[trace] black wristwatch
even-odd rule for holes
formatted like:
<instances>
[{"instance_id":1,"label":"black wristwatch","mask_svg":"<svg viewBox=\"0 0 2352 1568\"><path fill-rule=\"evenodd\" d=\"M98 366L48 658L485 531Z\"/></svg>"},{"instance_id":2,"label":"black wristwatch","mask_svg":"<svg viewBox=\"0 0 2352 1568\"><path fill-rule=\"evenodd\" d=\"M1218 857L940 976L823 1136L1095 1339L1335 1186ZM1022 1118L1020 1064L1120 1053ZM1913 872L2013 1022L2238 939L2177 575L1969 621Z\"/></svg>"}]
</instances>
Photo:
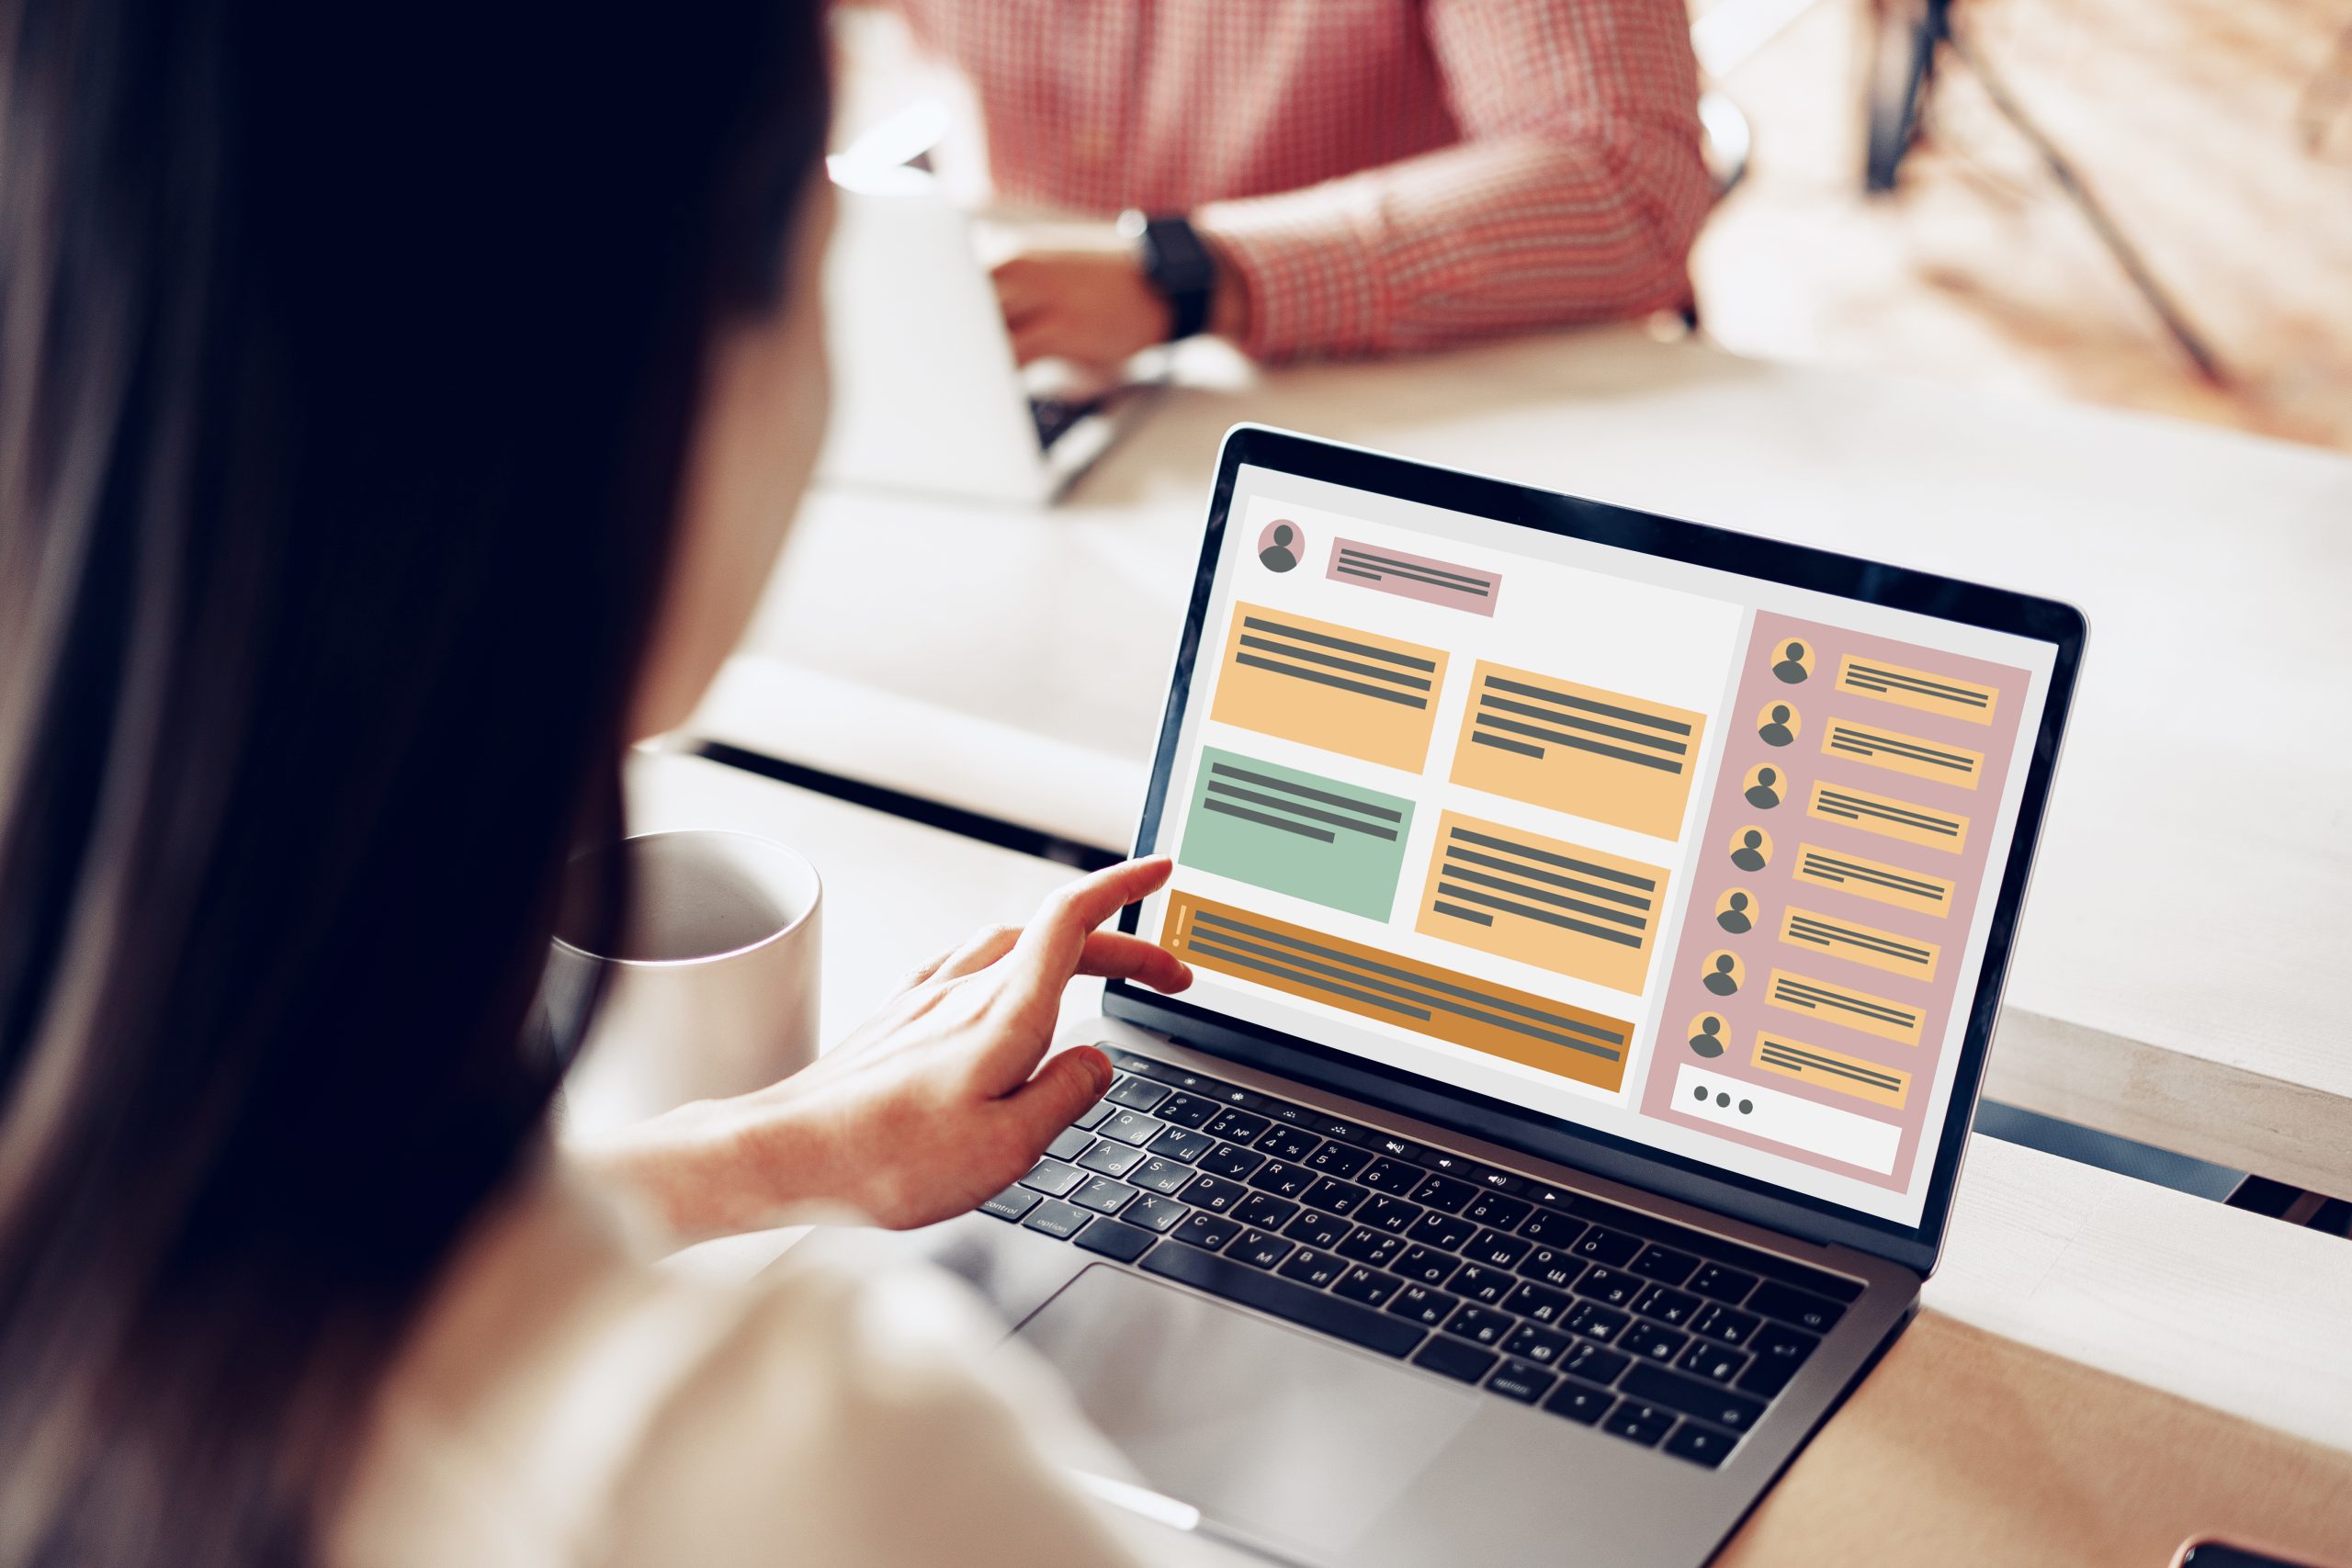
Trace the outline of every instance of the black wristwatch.
<instances>
[{"instance_id":1,"label":"black wristwatch","mask_svg":"<svg viewBox=\"0 0 2352 1568\"><path fill-rule=\"evenodd\" d=\"M1216 278L1216 264L1213 253L1187 220L1182 217L1150 217L1131 209L1118 219L1118 231L1137 243L1139 264L1148 281L1168 300L1171 316L1170 342L1199 334L1207 327Z\"/></svg>"}]
</instances>

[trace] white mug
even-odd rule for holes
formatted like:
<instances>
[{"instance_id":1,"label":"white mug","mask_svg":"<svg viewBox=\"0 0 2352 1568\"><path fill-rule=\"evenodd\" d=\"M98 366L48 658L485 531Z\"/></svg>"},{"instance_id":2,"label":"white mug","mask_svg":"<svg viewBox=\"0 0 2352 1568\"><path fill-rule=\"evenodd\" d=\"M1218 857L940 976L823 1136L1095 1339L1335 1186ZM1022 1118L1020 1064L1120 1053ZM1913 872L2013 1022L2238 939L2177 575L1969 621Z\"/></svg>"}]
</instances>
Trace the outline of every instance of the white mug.
<instances>
[{"instance_id":1,"label":"white mug","mask_svg":"<svg viewBox=\"0 0 2352 1568\"><path fill-rule=\"evenodd\" d=\"M580 874L595 855L625 856L630 901L625 933L613 953L591 952L580 932L558 932L542 995L556 1019L576 1019L600 972L606 983L592 1031L562 1087L560 1118L566 1135L599 1136L695 1100L719 1098L756 1090L806 1066L818 1054L821 882L813 865L796 851L753 835L720 830L684 830L640 835L584 854L573 866Z\"/></svg>"}]
</instances>

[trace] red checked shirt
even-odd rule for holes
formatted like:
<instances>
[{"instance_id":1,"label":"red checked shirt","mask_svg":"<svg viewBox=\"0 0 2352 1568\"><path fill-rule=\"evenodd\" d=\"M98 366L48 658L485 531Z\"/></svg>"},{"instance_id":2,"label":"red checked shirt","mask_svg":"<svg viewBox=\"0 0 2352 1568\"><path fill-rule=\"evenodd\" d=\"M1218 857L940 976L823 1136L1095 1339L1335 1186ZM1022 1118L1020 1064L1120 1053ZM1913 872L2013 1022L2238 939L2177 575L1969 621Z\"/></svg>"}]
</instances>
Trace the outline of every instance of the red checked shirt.
<instances>
[{"instance_id":1,"label":"red checked shirt","mask_svg":"<svg viewBox=\"0 0 2352 1568\"><path fill-rule=\"evenodd\" d=\"M1696 121L1696 74L1683 0L898 0L920 43L962 68L979 98L994 180L1003 197L1076 211L1187 212L1244 279L1250 306L1250 351L1264 359L1409 350L1542 326L1642 314L1687 299L1686 253L1713 199Z\"/></svg>"}]
</instances>

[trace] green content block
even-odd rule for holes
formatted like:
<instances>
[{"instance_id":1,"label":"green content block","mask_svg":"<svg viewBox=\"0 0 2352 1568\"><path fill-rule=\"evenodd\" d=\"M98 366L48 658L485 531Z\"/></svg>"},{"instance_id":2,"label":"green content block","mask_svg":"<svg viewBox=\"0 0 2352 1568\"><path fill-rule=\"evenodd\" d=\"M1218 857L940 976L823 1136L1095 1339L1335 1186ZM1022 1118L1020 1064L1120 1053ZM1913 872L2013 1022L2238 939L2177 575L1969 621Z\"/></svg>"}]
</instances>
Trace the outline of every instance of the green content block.
<instances>
[{"instance_id":1,"label":"green content block","mask_svg":"<svg viewBox=\"0 0 2352 1568\"><path fill-rule=\"evenodd\" d=\"M1330 778L1213 748L1204 748L1179 855L1179 863L1385 922L1392 908L1413 811L1412 802Z\"/></svg>"}]
</instances>

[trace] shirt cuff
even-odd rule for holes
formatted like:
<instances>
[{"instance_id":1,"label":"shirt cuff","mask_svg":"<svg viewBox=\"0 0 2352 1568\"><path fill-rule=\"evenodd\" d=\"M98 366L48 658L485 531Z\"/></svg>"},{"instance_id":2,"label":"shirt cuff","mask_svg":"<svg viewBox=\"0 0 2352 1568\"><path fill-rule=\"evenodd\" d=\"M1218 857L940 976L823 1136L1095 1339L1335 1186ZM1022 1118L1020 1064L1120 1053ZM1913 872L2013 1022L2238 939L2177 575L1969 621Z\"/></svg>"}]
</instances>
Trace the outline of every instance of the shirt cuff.
<instances>
[{"instance_id":1,"label":"shirt cuff","mask_svg":"<svg viewBox=\"0 0 2352 1568\"><path fill-rule=\"evenodd\" d=\"M1194 226L1211 240L1224 263L1238 276L1248 302L1249 326L1241 348L1261 362L1277 362L1315 354L1343 355L1367 353L1376 345L1382 317L1380 279L1348 213L1335 202L1336 192L1312 187L1295 193L1207 204L1193 214Z\"/></svg>"}]
</instances>

